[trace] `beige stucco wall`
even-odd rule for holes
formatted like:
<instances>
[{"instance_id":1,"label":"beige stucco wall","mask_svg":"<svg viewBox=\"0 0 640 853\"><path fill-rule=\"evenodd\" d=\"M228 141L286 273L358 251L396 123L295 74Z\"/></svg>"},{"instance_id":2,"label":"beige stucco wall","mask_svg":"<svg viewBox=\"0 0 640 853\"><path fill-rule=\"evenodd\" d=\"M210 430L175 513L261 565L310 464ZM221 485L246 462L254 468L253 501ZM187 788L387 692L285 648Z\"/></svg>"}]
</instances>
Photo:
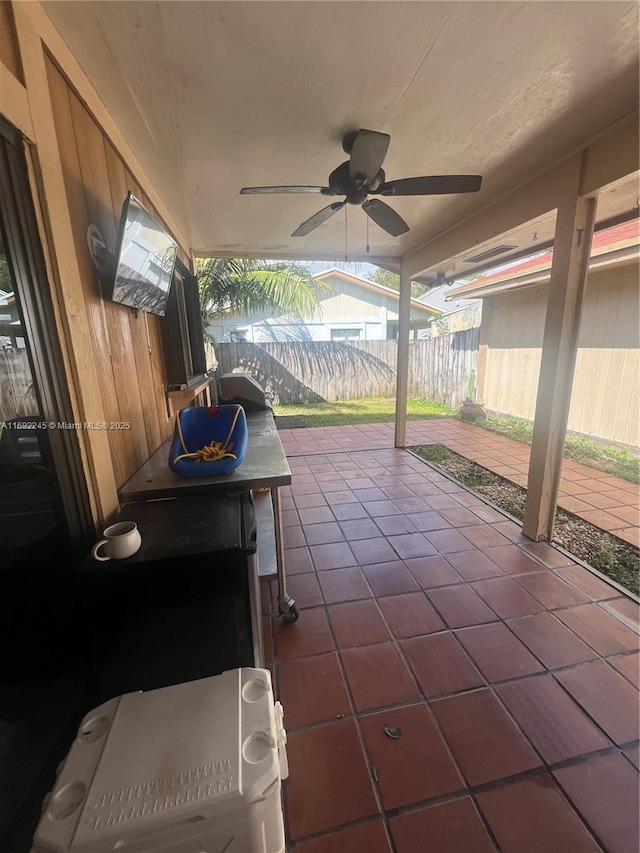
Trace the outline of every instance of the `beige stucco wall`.
<instances>
[{"instance_id":1,"label":"beige stucco wall","mask_svg":"<svg viewBox=\"0 0 640 853\"><path fill-rule=\"evenodd\" d=\"M585 295L568 426L569 430L600 438L637 446L639 441L640 335L640 301L639 266L637 262L589 274ZM486 298L485 303L491 303L483 318L487 345L484 402L489 410L530 419L534 418L548 284Z\"/></svg>"}]
</instances>

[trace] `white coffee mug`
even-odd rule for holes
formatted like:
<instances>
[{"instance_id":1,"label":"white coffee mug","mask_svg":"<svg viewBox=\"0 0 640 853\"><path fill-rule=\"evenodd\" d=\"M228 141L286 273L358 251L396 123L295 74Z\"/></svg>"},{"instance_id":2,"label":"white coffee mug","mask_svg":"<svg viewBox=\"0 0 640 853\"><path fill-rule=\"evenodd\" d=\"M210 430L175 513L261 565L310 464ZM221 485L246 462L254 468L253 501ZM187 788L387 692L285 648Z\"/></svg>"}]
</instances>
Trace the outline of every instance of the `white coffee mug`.
<instances>
[{"instance_id":1,"label":"white coffee mug","mask_svg":"<svg viewBox=\"0 0 640 853\"><path fill-rule=\"evenodd\" d=\"M106 561L112 559L123 559L133 555L138 551L141 545L141 537L135 522L127 521L114 524L105 529L103 533L105 538L96 543L92 550L92 557L99 561ZM101 556L98 552L104 546L105 555Z\"/></svg>"}]
</instances>

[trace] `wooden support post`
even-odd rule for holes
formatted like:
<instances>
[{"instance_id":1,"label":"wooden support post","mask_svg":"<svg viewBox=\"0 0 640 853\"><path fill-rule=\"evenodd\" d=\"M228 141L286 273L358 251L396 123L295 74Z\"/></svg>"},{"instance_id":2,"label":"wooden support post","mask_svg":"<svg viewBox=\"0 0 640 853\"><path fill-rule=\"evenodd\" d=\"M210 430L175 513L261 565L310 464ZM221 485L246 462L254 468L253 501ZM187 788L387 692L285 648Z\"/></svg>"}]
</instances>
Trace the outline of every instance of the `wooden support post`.
<instances>
[{"instance_id":1,"label":"wooden support post","mask_svg":"<svg viewBox=\"0 0 640 853\"><path fill-rule=\"evenodd\" d=\"M479 333L479 344L477 362L476 391L476 397L475 402L485 404L485 398L486 368L488 352L488 346L487 342L490 338L491 332L491 322L494 300L490 297L482 300L482 315Z\"/></svg>"},{"instance_id":2,"label":"wooden support post","mask_svg":"<svg viewBox=\"0 0 640 853\"><path fill-rule=\"evenodd\" d=\"M411 279L403 275L401 266L398 332L397 366L396 375L396 400L395 423L395 447L406 447L406 418L408 387L409 346L411 299Z\"/></svg>"},{"instance_id":3,"label":"wooden support post","mask_svg":"<svg viewBox=\"0 0 640 853\"><path fill-rule=\"evenodd\" d=\"M577 196L579 182L576 182L576 193L558 208L538 387L523 527L523 534L534 541L542 539L551 540L561 471L563 450L570 404L583 297L586 283L596 210L596 199Z\"/></svg>"}]
</instances>

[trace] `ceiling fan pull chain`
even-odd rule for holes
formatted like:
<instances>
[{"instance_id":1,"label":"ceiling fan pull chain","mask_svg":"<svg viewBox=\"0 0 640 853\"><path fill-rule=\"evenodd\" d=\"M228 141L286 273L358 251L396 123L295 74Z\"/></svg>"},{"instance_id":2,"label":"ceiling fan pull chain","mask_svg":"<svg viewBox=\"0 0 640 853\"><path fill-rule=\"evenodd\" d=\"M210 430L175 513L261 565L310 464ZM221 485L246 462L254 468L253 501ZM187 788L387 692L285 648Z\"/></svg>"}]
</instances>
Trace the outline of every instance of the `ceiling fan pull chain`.
<instances>
[{"instance_id":1,"label":"ceiling fan pull chain","mask_svg":"<svg viewBox=\"0 0 640 853\"><path fill-rule=\"evenodd\" d=\"M367 217L366 220L366 253L370 253L369 236L369 217Z\"/></svg>"}]
</instances>

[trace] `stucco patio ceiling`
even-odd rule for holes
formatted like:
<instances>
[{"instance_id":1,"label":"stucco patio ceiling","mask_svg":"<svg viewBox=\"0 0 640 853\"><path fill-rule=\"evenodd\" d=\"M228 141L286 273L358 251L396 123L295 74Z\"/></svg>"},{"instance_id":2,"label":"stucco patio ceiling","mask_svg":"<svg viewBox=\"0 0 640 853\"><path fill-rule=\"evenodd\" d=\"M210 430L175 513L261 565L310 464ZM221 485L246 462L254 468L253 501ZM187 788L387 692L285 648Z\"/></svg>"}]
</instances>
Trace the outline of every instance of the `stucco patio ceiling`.
<instances>
[{"instance_id":1,"label":"stucco patio ceiling","mask_svg":"<svg viewBox=\"0 0 640 853\"><path fill-rule=\"evenodd\" d=\"M392 199L391 204L410 224L410 232L396 239L370 224L371 257L398 259L577 149L638 107L638 4L628 2L189 2L43 2L43 7L88 76L175 220L181 223L196 253L342 259L345 252L345 224L342 212L303 239L289 236L298 225L328 202L320 195L239 196L242 186L273 184L325 184L330 171L346 158L340 144L345 131L362 127L391 133L391 145L384 164L388 180L422 174L475 173L485 176L481 192L469 195ZM357 207L348 207L348 249L351 257L365 255L367 216ZM598 220L634 209L637 183L599 206ZM538 239L553 235L553 219L538 226ZM535 246L533 227L521 234Z\"/></svg>"},{"instance_id":2,"label":"stucco patio ceiling","mask_svg":"<svg viewBox=\"0 0 640 853\"><path fill-rule=\"evenodd\" d=\"M556 210L551 211L508 230L497 233L490 239L455 254L427 269L416 279L430 286L435 286L443 281L452 282L476 273L492 269L499 265L545 250L553 245L556 220ZM599 194L597 220L599 229L639 215L638 205L640 188L637 173L602 188ZM496 255L492 252L499 248L504 250Z\"/></svg>"}]
</instances>

